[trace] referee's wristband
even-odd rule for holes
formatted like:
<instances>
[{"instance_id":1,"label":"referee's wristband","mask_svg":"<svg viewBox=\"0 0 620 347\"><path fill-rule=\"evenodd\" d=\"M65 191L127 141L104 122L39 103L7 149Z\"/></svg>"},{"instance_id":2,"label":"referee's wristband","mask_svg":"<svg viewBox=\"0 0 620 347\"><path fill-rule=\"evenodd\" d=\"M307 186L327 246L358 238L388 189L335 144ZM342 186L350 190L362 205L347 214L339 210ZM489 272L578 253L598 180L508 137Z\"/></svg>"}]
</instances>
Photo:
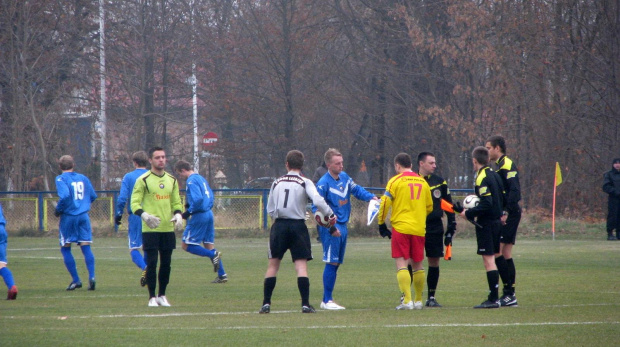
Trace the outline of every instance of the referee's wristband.
<instances>
[{"instance_id":1,"label":"referee's wristband","mask_svg":"<svg viewBox=\"0 0 620 347\"><path fill-rule=\"evenodd\" d=\"M330 235L333 235L337 230L338 229L334 226L331 226L329 230Z\"/></svg>"}]
</instances>

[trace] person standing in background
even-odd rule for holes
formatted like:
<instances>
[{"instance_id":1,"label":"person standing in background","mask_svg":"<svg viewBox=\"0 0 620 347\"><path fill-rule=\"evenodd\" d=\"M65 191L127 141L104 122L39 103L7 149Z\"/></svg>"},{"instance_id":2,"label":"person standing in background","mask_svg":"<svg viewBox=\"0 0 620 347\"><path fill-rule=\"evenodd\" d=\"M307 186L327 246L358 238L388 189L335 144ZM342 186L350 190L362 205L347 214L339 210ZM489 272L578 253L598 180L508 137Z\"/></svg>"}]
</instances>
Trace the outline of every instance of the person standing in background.
<instances>
[{"instance_id":1,"label":"person standing in background","mask_svg":"<svg viewBox=\"0 0 620 347\"><path fill-rule=\"evenodd\" d=\"M612 164L612 169L604 174L603 190L608 196L608 211L606 228L608 235L607 240L611 241L614 240L620 240L620 158L614 158ZM616 237L614 237L613 233L614 229L616 232Z\"/></svg>"},{"instance_id":2,"label":"person standing in background","mask_svg":"<svg viewBox=\"0 0 620 347\"><path fill-rule=\"evenodd\" d=\"M122 218L123 212L127 204L128 220L128 241L130 253L132 261L141 271L140 286L146 286L146 264L143 255L139 252L142 247L142 221L139 216L133 214L130 206L131 196L135 183L138 177L147 172L148 156L146 152L139 151L132 154L132 159L134 170L126 174L123 178L119 195L117 199L116 210L115 223L120 226Z\"/></svg>"}]
</instances>

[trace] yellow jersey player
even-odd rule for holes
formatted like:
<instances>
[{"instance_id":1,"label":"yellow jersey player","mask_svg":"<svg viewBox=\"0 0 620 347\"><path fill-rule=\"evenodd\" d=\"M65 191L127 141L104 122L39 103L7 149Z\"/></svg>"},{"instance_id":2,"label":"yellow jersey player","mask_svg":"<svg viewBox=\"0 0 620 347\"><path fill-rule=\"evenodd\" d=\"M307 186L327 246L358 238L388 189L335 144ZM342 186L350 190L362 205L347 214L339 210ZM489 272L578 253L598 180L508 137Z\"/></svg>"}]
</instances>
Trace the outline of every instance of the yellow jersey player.
<instances>
[{"instance_id":1,"label":"yellow jersey player","mask_svg":"<svg viewBox=\"0 0 620 347\"><path fill-rule=\"evenodd\" d=\"M433 211L433 202L429 186L425 179L412 171L412 164L411 157L405 153L399 153L394 159L395 170L398 174L390 179L386 187L385 193L382 197L378 217L379 231L382 236L391 238L392 256L395 260L397 269L397 279L400 291L404 294L403 302L395 309L400 310L423 309L422 296L425 279L425 274L422 264L424 257L426 222L427 216ZM412 278L407 267L410 260L413 270L413 284L415 292L415 299L411 299L411 288ZM391 232L385 224L386 217L391 208Z\"/></svg>"}]
</instances>

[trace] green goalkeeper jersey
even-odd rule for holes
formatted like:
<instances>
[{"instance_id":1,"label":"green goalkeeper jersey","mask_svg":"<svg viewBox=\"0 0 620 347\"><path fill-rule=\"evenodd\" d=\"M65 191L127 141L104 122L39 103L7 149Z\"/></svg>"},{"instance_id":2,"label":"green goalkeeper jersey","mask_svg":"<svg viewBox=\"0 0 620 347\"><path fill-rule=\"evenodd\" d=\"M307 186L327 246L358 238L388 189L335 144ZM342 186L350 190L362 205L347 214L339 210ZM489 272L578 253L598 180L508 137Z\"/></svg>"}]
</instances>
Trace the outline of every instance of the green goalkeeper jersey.
<instances>
[{"instance_id":1,"label":"green goalkeeper jersey","mask_svg":"<svg viewBox=\"0 0 620 347\"><path fill-rule=\"evenodd\" d=\"M131 209L135 214L140 215L145 212L160 218L161 221L158 227L154 229L149 228L143 220L142 225L142 232L169 232L174 230L174 226L171 220L175 213L182 213L182 205L179 193L178 179L166 172L160 177L150 170L138 178L135 183L131 197Z\"/></svg>"}]
</instances>

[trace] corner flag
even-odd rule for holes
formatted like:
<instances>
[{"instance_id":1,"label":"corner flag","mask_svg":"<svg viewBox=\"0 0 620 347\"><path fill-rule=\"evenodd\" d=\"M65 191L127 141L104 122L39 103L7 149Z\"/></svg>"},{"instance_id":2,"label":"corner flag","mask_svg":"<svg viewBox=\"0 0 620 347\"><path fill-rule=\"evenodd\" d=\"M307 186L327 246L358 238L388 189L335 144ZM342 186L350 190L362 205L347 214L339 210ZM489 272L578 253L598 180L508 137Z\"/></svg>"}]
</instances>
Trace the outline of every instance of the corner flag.
<instances>
[{"instance_id":1,"label":"corner flag","mask_svg":"<svg viewBox=\"0 0 620 347\"><path fill-rule=\"evenodd\" d=\"M558 162L556 162L555 177L555 186L559 186L562 182L562 176L560 167Z\"/></svg>"},{"instance_id":2,"label":"corner flag","mask_svg":"<svg viewBox=\"0 0 620 347\"><path fill-rule=\"evenodd\" d=\"M556 199L556 187L560 185L562 183L562 179L561 170L558 162L556 162L553 193L552 212L552 237L554 241L555 239L555 219Z\"/></svg>"}]
</instances>

